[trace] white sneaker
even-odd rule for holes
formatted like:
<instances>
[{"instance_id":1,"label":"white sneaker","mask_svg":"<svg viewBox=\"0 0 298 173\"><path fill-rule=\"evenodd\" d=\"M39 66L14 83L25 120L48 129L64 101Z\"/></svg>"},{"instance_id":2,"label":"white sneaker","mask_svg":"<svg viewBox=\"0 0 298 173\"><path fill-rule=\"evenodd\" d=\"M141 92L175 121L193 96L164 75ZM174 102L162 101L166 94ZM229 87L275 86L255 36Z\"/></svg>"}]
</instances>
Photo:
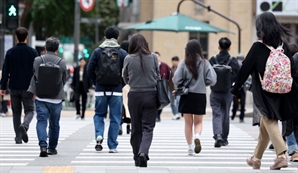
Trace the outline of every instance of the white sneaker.
<instances>
[{"instance_id":1,"label":"white sneaker","mask_svg":"<svg viewBox=\"0 0 298 173\"><path fill-rule=\"evenodd\" d=\"M173 116L172 119L173 120L179 120L180 118L180 116L181 115L177 114Z\"/></svg>"},{"instance_id":2,"label":"white sneaker","mask_svg":"<svg viewBox=\"0 0 298 173\"><path fill-rule=\"evenodd\" d=\"M3 117L6 117L6 114L5 113L1 113L2 118Z\"/></svg>"},{"instance_id":3,"label":"white sneaker","mask_svg":"<svg viewBox=\"0 0 298 173\"><path fill-rule=\"evenodd\" d=\"M76 117L76 119L79 119L80 118L80 114L77 114Z\"/></svg>"},{"instance_id":4,"label":"white sneaker","mask_svg":"<svg viewBox=\"0 0 298 173\"><path fill-rule=\"evenodd\" d=\"M188 151L188 155L191 156L193 156L195 154L193 149L189 149Z\"/></svg>"},{"instance_id":5,"label":"white sneaker","mask_svg":"<svg viewBox=\"0 0 298 173\"><path fill-rule=\"evenodd\" d=\"M111 149L110 148L109 153L118 153L117 149Z\"/></svg>"},{"instance_id":6,"label":"white sneaker","mask_svg":"<svg viewBox=\"0 0 298 173\"><path fill-rule=\"evenodd\" d=\"M103 140L102 136L97 136L95 148L96 151L102 151L103 148L101 144L102 144Z\"/></svg>"}]
</instances>

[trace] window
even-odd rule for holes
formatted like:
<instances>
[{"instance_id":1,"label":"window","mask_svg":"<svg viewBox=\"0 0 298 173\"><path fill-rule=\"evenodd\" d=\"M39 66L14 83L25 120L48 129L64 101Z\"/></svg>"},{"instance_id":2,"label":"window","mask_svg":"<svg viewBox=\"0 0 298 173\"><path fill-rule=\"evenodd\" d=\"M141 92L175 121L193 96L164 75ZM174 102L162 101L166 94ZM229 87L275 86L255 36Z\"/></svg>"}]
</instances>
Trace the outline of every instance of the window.
<instances>
[{"instance_id":1,"label":"window","mask_svg":"<svg viewBox=\"0 0 298 173\"><path fill-rule=\"evenodd\" d=\"M189 34L189 40L193 39L197 39L200 43L203 51L203 55L205 58L209 58L208 55L208 33L196 33L192 32L190 33Z\"/></svg>"}]
</instances>

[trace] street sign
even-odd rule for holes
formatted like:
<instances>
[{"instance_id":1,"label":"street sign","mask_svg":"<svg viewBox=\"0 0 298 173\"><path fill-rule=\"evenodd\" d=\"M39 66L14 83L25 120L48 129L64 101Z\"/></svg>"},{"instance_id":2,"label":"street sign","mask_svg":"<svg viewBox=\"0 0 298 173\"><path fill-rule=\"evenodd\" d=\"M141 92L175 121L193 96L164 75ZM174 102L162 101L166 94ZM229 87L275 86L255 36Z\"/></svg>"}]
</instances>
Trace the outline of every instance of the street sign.
<instances>
[{"instance_id":1,"label":"street sign","mask_svg":"<svg viewBox=\"0 0 298 173\"><path fill-rule=\"evenodd\" d=\"M84 10L86 12L91 11L94 6L95 0L80 0L80 5L83 11Z\"/></svg>"},{"instance_id":2,"label":"street sign","mask_svg":"<svg viewBox=\"0 0 298 173\"><path fill-rule=\"evenodd\" d=\"M128 7L130 3L129 2L131 1L127 0L116 0L116 3L119 8L122 7Z\"/></svg>"}]
</instances>

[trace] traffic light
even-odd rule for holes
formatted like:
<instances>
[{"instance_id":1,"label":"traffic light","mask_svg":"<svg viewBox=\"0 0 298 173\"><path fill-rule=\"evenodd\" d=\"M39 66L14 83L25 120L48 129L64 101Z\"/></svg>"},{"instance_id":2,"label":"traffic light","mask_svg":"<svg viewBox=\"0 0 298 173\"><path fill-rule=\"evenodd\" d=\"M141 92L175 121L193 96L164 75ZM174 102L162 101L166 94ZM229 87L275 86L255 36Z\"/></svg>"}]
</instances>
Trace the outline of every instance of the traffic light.
<instances>
[{"instance_id":1,"label":"traffic light","mask_svg":"<svg viewBox=\"0 0 298 173\"><path fill-rule=\"evenodd\" d=\"M6 28L9 29L14 29L18 28L19 19L18 16L19 18L18 10L19 12L18 8L18 4L19 0L6 0L6 6L5 10L6 18Z\"/></svg>"},{"instance_id":2,"label":"traffic light","mask_svg":"<svg viewBox=\"0 0 298 173\"><path fill-rule=\"evenodd\" d=\"M85 48L85 50L84 48L82 52L84 53L84 57L87 58L91 57L90 56L89 51L88 53L88 49Z\"/></svg>"}]
</instances>

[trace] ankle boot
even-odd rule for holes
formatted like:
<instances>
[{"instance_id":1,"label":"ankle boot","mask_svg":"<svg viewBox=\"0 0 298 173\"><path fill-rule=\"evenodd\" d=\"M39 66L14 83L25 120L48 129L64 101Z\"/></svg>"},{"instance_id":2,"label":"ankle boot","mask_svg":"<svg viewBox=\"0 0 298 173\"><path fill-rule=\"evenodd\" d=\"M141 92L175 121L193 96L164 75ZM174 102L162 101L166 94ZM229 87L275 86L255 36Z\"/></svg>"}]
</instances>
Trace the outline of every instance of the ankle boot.
<instances>
[{"instance_id":1,"label":"ankle boot","mask_svg":"<svg viewBox=\"0 0 298 173\"><path fill-rule=\"evenodd\" d=\"M127 130L127 134L130 134L130 125L127 125L126 130Z\"/></svg>"}]
</instances>

